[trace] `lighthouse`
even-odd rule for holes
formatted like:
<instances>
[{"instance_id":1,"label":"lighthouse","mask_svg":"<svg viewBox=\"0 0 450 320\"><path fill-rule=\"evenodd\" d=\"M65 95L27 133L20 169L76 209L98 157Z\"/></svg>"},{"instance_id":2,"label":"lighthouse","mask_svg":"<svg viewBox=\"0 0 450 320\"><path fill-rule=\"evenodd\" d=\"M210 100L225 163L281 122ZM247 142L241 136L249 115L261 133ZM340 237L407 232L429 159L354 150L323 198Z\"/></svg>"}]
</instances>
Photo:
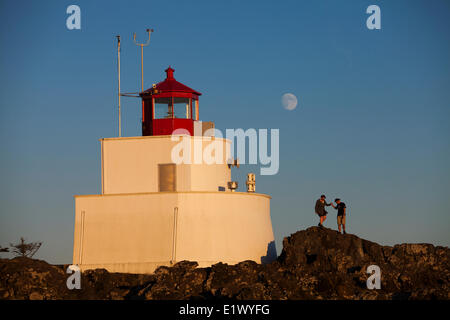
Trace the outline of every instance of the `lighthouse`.
<instances>
[{"instance_id":1,"label":"lighthouse","mask_svg":"<svg viewBox=\"0 0 450 320\"><path fill-rule=\"evenodd\" d=\"M138 94L142 100L142 137L117 137L100 139L101 161L101 194L75 196L75 217L73 263L83 270L104 268L111 272L140 273L152 273L159 266L170 266L182 260L196 261L203 268L219 262L234 264L248 259L260 263L270 262L276 258L276 254L270 212L270 195L253 192L234 192L235 182L231 180L232 166L229 160L231 140L213 136L214 122L199 120L199 100L201 93L183 84L175 79L173 68L169 66L165 71L165 79ZM211 150L215 149L214 156L216 161L203 161L202 156ZM176 161L181 157L184 161Z\"/></svg>"}]
</instances>

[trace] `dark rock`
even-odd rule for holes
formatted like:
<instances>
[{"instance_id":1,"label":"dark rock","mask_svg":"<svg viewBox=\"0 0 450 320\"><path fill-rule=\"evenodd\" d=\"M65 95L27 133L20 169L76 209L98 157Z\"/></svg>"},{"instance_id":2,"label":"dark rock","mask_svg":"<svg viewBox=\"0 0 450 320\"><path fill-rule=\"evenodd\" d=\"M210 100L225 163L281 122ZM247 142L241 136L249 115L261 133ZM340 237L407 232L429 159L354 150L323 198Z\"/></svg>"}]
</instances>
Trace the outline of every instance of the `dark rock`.
<instances>
[{"instance_id":1,"label":"dark rock","mask_svg":"<svg viewBox=\"0 0 450 320\"><path fill-rule=\"evenodd\" d=\"M81 282L82 290L68 290L66 284L68 276L65 272L67 266L52 266L43 261L24 258L0 259L0 299L157 299L241 299L245 300L256 299L362 299L366 300L389 299L397 300L412 299L450 299L450 273L449 266L450 250L446 247L436 247L430 244L403 244L392 246L382 246L350 234L344 235L326 228L311 227L305 230L299 231L284 239L282 252L278 259L268 264L259 264L253 261L244 261L234 265L218 263L208 268L198 268L198 262L182 261L171 267L160 267L151 275L145 275L110 273L103 269L90 270L83 272ZM369 265L378 265L381 270L381 290L367 290L366 283L369 276L366 271Z\"/></svg>"}]
</instances>

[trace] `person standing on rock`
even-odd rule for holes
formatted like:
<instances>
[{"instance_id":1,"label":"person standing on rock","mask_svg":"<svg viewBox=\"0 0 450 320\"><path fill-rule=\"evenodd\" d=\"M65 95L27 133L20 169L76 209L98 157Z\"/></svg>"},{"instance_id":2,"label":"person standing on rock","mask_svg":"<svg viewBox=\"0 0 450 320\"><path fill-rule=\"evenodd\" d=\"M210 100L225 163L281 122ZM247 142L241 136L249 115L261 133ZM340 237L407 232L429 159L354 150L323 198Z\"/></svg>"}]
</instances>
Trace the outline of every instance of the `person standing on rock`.
<instances>
[{"instance_id":1,"label":"person standing on rock","mask_svg":"<svg viewBox=\"0 0 450 320\"><path fill-rule=\"evenodd\" d=\"M344 202L340 202L342 201L338 198L335 199L336 206L335 207L332 203L333 208L337 210L337 221L339 233L341 233L341 224L343 228L343 234L346 234L345 228L346 218L346 206Z\"/></svg>"},{"instance_id":2,"label":"person standing on rock","mask_svg":"<svg viewBox=\"0 0 450 320\"><path fill-rule=\"evenodd\" d=\"M320 217L320 221L318 225L319 227L323 227L323 223L326 219L326 216L328 212L325 210L325 206L329 206L332 204L330 203L327 204L325 200L326 198L326 196L325 195L321 195L320 199L317 200L315 206L315 210L316 214Z\"/></svg>"}]
</instances>

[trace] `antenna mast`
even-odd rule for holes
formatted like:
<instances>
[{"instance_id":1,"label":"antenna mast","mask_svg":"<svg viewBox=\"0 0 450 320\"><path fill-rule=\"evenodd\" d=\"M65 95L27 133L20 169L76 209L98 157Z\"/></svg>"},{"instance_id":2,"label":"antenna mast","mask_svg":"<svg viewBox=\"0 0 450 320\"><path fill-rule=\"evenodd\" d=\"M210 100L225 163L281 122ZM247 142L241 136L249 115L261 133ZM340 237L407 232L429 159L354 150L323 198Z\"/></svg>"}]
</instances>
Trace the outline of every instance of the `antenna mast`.
<instances>
[{"instance_id":1,"label":"antenna mast","mask_svg":"<svg viewBox=\"0 0 450 320\"><path fill-rule=\"evenodd\" d=\"M120 75L120 35L117 36L118 46L118 53L117 51L118 57L118 127L119 137L121 137L121 94Z\"/></svg>"},{"instance_id":2,"label":"antenna mast","mask_svg":"<svg viewBox=\"0 0 450 320\"><path fill-rule=\"evenodd\" d=\"M155 31L152 29L146 29L146 30L148 34L148 40L144 43L138 43L136 40L136 33L133 34L133 39L135 44L141 47L141 92L145 91L144 90L144 86L143 69L143 47L149 45L150 41L151 32ZM144 101L142 101L142 116L143 118L144 116ZM144 118L142 120L142 122L144 122Z\"/></svg>"}]
</instances>

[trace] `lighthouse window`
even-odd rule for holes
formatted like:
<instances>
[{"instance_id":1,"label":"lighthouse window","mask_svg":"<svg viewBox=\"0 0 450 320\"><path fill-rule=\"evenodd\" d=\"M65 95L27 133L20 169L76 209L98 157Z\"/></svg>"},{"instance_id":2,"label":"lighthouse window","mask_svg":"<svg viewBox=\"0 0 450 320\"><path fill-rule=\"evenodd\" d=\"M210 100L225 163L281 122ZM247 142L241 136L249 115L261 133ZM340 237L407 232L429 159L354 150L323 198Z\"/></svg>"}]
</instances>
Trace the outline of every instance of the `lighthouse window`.
<instances>
[{"instance_id":1,"label":"lighthouse window","mask_svg":"<svg viewBox=\"0 0 450 320\"><path fill-rule=\"evenodd\" d=\"M172 98L156 98L155 101L155 119L173 118L172 117Z\"/></svg>"},{"instance_id":2,"label":"lighthouse window","mask_svg":"<svg viewBox=\"0 0 450 320\"><path fill-rule=\"evenodd\" d=\"M197 114L198 106L198 101L193 99L191 99L192 117L193 120L198 120Z\"/></svg>"},{"instance_id":3,"label":"lighthouse window","mask_svg":"<svg viewBox=\"0 0 450 320\"><path fill-rule=\"evenodd\" d=\"M179 98L175 97L173 98L174 106L174 118L190 119L190 103L189 98Z\"/></svg>"}]
</instances>

